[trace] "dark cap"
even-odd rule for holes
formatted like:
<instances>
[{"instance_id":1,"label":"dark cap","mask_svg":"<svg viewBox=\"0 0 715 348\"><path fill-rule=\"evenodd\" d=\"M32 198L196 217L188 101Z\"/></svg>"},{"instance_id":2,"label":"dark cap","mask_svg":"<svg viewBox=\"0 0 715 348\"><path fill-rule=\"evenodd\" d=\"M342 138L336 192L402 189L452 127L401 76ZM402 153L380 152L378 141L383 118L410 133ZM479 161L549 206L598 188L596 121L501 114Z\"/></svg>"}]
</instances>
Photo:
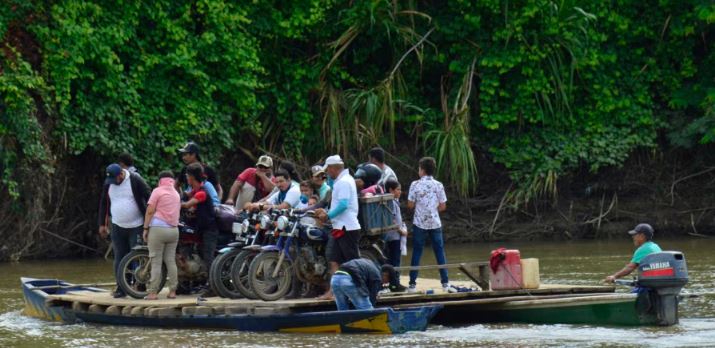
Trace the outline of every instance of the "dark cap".
<instances>
[{"instance_id":1,"label":"dark cap","mask_svg":"<svg viewBox=\"0 0 715 348\"><path fill-rule=\"evenodd\" d=\"M637 225L634 229L628 232L628 234L632 236L641 233L645 235L649 240L653 238L654 232L652 226L646 223L642 223Z\"/></svg>"},{"instance_id":2,"label":"dark cap","mask_svg":"<svg viewBox=\"0 0 715 348\"><path fill-rule=\"evenodd\" d=\"M190 141L191 142L186 143L184 147L179 149L179 152L183 154L184 153L188 153L197 154L197 156L200 152L200 149L198 145L194 142Z\"/></svg>"},{"instance_id":3,"label":"dark cap","mask_svg":"<svg viewBox=\"0 0 715 348\"><path fill-rule=\"evenodd\" d=\"M122 171L122 169L118 164L114 163L109 165L106 169L106 175L105 184L116 184L116 178Z\"/></svg>"}]
</instances>

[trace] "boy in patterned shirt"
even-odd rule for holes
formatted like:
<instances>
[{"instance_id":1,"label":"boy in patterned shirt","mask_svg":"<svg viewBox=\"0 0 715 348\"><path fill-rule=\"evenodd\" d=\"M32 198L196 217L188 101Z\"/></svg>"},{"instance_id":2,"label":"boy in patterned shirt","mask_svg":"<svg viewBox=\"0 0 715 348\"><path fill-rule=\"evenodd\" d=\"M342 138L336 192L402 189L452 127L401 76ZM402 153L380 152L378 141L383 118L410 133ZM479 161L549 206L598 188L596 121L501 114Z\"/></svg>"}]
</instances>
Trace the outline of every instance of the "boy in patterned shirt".
<instances>
[{"instance_id":1,"label":"boy in patterned shirt","mask_svg":"<svg viewBox=\"0 0 715 348\"><path fill-rule=\"evenodd\" d=\"M415 181L410 185L408 197L408 209L414 210L413 225L413 250L411 262L411 266L419 266L425 242L429 236L437 263L441 265L446 264L442 227L439 213L446 210L446 196L443 184L433 178L436 167L436 160L431 157L424 157L419 162L419 173L420 179ZM457 290L449 285L447 269L439 269L443 289L448 292L456 292ZM410 271L409 292L415 292L418 271Z\"/></svg>"}]
</instances>

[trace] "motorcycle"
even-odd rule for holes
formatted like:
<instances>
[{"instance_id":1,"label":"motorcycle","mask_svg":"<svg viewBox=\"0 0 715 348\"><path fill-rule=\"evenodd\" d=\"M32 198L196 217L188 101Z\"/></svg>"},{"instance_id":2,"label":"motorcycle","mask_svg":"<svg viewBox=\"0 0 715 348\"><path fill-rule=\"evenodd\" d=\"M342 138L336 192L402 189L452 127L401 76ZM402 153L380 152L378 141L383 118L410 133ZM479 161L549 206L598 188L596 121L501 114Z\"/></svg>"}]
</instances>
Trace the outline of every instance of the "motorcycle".
<instances>
[{"instance_id":1,"label":"motorcycle","mask_svg":"<svg viewBox=\"0 0 715 348\"><path fill-rule=\"evenodd\" d=\"M239 250L234 259L230 267L230 274L232 282L238 292L244 297L251 299L258 299L251 287L248 277L250 265L254 259L260 252L262 246L267 245L274 244L276 239L274 228L274 222L278 216L278 211L270 211L255 214L257 223L253 230L254 234L249 237L250 243Z\"/></svg>"},{"instance_id":2,"label":"motorcycle","mask_svg":"<svg viewBox=\"0 0 715 348\"><path fill-rule=\"evenodd\" d=\"M284 211L276 220L276 226L279 238L275 245L267 245L262 247L251 263L246 275L253 293L259 298L269 302L285 297L292 289L292 297L305 297L318 288L326 286L329 275L328 259L325 254L330 226L319 227L312 211L300 214L292 211ZM377 237L362 236L359 243L361 257L371 260L379 267L385 258L382 253L381 238Z\"/></svg>"},{"instance_id":3,"label":"motorcycle","mask_svg":"<svg viewBox=\"0 0 715 348\"><path fill-rule=\"evenodd\" d=\"M241 223L235 222L232 225L232 231L235 236L234 242L229 242L227 246L219 250L219 254L214 260L211 265L209 273L209 284L212 290L221 297L228 298L238 298L243 297L241 293L236 287L233 282L231 272L231 267L236 257L242 250L244 246L251 244L256 235L256 230L252 223L258 219L257 214L250 214L244 211L237 215Z\"/></svg>"},{"instance_id":4,"label":"motorcycle","mask_svg":"<svg viewBox=\"0 0 715 348\"><path fill-rule=\"evenodd\" d=\"M138 245L120 261L119 268L121 274L118 278L119 287L131 297L140 299L144 297L148 294L146 288L150 280L151 274L151 262L149 256L148 245ZM201 238L194 229L184 224L179 224L179 240L176 253L177 276L180 283L202 282L206 281L207 273L202 271L202 262L200 254ZM162 264L162 274L159 286L159 291L165 286L167 272L166 265Z\"/></svg>"},{"instance_id":5,"label":"motorcycle","mask_svg":"<svg viewBox=\"0 0 715 348\"><path fill-rule=\"evenodd\" d=\"M290 211L289 213L279 216L276 221L276 228L279 232L279 238L275 245L267 245L262 247L260 252L249 265L248 278L251 288L257 297L265 301L274 301L284 297L290 290L293 283L294 275L293 262L303 256L295 251L302 249L301 241L300 227L299 216ZM322 279L327 271L327 262L324 256L324 246L327 241L327 237L322 230L317 229L324 237L316 236L323 248L322 268L316 268L323 271L316 277ZM292 243L296 240L295 247Z\"/></svg>"},{"instance_id":6,"label":"motorcycle","mask_svg":"<svg viewBox=\"0 0 715 348\"><path fill-rule=\"evenodd\" d=\"M191 219L186 211L182 211L179 226L179 240L177 245L176 256L177 274L179 285L178 293L189 293L195 285L205 284L209 278L209 270L204 268L201 253L202 238L191 224ZM120 262L119 266L118 285L125 293L134 298L143 298L149 293L145 290L151 278L151 264L147 244L138 244ZM219 248L226 244L228 234L219 222ZM158 291L162 289L166 282L167 271L166 266L162 263L162 273ZM221 206L216 210L227 208Z\"/></svg>"}]
</instances>

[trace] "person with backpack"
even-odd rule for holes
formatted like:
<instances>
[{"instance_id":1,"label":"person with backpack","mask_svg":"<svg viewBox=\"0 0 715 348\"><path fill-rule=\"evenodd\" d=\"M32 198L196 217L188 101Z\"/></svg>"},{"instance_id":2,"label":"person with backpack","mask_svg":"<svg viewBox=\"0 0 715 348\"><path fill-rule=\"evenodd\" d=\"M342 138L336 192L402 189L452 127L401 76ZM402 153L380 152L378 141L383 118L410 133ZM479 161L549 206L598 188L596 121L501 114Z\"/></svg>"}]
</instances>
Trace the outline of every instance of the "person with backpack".
<instances>
[{"instance_id":1,"label":"person with backpack","mask_svg":"<svg viewBox=\"0 0 715 348\"><path fill-rule=\"evenodd\" d=\"M105 190L101 198L98 217L99 233L104 239L109 234L107 228L111 220L111 238L114 257L114 266L115 278L121 276L118 268L121 260L135 246L140 235L143 231L144 218L147 208L147 204L151 191L146 182L137 174L121 168L119 164L113 163L106 168ZM116 298L127 296L117 285L117 288L112 295Z\"/></svg>"},{"instance_id":2,"label":"person with backpack","mask_svg":"<svg viewBox=\"0 0 715 348\"><path fill-rule=\"evenodd\" d=\"M180 204L181 208L189 210L194 212L196 217L196 231L202 238L201 253L204 269L208 271L213 260L218 238L218 228L216 220L216 215L213 203L205 186L208 181L205 176L204 169L199 163L191 163L186 168L186 179L192 190L188 194L188 200Z\"/></svg>"}]
</instances>

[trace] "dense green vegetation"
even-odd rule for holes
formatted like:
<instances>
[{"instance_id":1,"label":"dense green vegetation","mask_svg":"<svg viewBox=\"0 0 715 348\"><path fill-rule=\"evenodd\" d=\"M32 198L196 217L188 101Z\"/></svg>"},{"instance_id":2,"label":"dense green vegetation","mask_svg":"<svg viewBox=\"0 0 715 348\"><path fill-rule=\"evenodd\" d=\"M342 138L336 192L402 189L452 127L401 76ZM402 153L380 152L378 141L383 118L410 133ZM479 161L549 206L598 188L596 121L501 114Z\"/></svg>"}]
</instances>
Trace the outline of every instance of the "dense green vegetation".
<instances>
[{"instance_id":1,"label":"dense green vegetation","mask_svg":"<svg viewBox=\"0 0 715 348\"><path fill-rule=\"evenodd\" d=\"M502 167L514 182L513 202L556 195L559 180L583 169L593 172L621 165L635 150L645 148L696 148L715 141L715 5L710 0L658 1L612 0L447 1L331 0L261 1L181 0L144 2L59 0L36 2L10 0L0 5L0 176L2 192L16 202L15 207L31 204L24 196L32 195L37 185L23 180L25 172L49 176L70 159L91 154L97 172L120 151L133 152L147 174L176 165L175 149L187 139L194 139L212 154L240 153L252 157L266 151L310 163L334 151L361 161L365 149L377 144L410 158L429 153L437 157L442 172L454 191L466 196L478 189L477 157Z\"/></svg>"}]
</instances>

